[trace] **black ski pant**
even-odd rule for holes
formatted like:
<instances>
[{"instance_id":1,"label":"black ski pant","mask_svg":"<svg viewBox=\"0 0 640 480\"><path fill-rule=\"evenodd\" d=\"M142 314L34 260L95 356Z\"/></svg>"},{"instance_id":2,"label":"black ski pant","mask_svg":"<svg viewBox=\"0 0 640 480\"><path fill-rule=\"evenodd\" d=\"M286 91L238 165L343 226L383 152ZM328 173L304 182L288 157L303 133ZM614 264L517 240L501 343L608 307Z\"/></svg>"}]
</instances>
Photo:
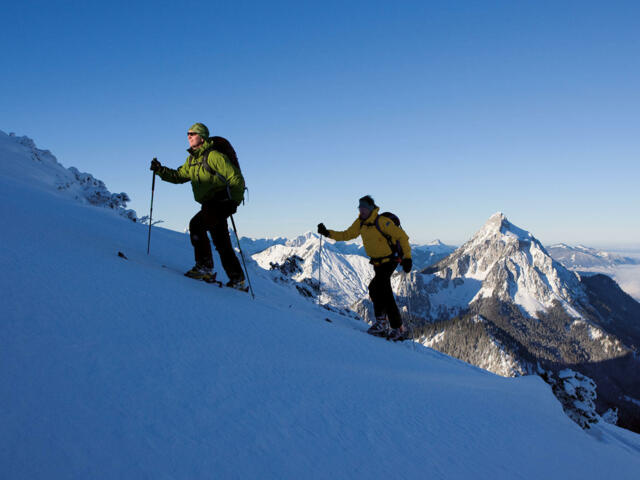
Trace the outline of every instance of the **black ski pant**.
<instances>
[{"instance_id":1,"label":"black ski pant","mask_svg":"<svg viewBox=\"0 0 640 480\"><path fill-rule=\"evenodd\" d=\"M398 328L402 326L402 320L394 296L391 285L391 277L398 265L396 261L391 261L374 266L375 275L369 285L369 294L374 306L375 317L379 317L387 315L391 328Z\"/></svg>"},{"instance_id":2,"label":"black ski pant","mask_svg":"<svg viewBox=\"0 0 640 480\"><path fill-rule=\"evenodd\" d=\"M207 232L211 233L211 238L220 257L223 268L231 281L239 281L244 279L244 274L231 243L228 229L227 218L235 212L237 207L231 202L213 202L202 203L202 208L191 220L189 226L191 242L194 248L195 264L213 268L213 260L211 247Z\"/></svg>"}]
</instances>

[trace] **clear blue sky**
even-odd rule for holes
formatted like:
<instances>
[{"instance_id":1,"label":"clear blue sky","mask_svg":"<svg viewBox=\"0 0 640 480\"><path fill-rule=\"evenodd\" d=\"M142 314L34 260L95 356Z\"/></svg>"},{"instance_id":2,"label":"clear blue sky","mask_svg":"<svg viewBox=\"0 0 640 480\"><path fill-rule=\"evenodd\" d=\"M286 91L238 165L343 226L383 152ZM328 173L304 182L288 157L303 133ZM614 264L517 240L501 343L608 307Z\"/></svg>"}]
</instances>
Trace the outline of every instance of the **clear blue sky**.
<instances>
[{"instance_id":1,"label":"clear blue sky","mask_svg":"<svg viewBox=\"0 0 640 480\"><path fill-rule=\"evenodd\" d=\"M64 166L74 166L103 180L112 192L126 191L139 215L148 214L151 185L150 159L156 155L163 164L177 167L186 159L187 129L195 121L205 122L214 133L228 137L236 148L251 193L236 217L241 234L256 237L300 234L323 220L330 228L346 228L355 218L358 197L370 193L384 209L397 212L413 242L427 242L437 237L449 243L461 244L497 210L545 242L583 243L598 246L640 246L640 2L543 1L344 2L59 2L5 2L1 8L0 130L31 136L41 148L50 149ZM157 184L153 214L169 227L182 231L197 208L188 185Z\"/></svg>"}]
</instances>

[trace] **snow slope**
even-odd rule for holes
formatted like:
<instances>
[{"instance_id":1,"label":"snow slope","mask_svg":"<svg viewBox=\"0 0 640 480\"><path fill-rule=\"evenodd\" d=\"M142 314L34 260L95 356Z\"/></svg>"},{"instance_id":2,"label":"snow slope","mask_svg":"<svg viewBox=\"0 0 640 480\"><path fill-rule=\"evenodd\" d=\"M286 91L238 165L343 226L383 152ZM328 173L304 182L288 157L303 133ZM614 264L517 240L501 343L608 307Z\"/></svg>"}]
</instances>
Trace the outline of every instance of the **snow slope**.
<instances>
[{"instance_id":1,"label":"snow slope","mask_svg":"<svg viewBox=\"0 0 640 480\"><path fill-rule=\"evenodd\" d=\"M394 344L364 334L365 325L334 315L326 322L327 313L286 286L274 283L254 262L249 265L257 300L243 293L192 281L180 274L193 264L188 236L154 227L150 257L146 255L146 227L126 220L113 211L92 207L0 174L0 220L5 227L0 235L0 477L13 479L68 478L434 478L604 479L614 468L618 479L633 479L640 470L640 436L609 425L598 425L588 434L567 418L548 388L538 377L501 378L416 344ZM5 171L6 156L0 150L0 172Z\"/></svg>"}]
</instances>

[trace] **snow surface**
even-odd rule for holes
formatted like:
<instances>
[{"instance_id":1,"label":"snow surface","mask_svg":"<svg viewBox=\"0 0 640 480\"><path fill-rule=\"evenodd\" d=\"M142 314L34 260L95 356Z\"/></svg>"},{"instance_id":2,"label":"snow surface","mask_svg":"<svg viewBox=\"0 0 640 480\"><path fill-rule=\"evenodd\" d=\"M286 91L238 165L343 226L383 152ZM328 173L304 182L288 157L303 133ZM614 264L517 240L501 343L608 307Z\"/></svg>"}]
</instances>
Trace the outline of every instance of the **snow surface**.
<instances>
[{"instance_id":1,"label":"snow surface","mask_svg":"<svg viewBox=\"0 0 640 480\"><path fill-rule=\"evenodd\" d=\"M365 324L329 313L299 295L289 286L274 283L266 272L250 261L250 274L257 295L254 302L247 294L186 279L181 273L192 265L192 249L187 235L153 227L150 256L146 255L147 227L120 218L115 211L92 207L6 176L6 153L0 149L0 220L2 224L0 259L0 477L14 479L67 478L390 478L475 479L606 478L614 470L618 479L636 479L640 468L640 436L607 424L599 424L587 434L568 418L546 384L536 376L507 380L414 343L396 344L364 334Z\"/></svg>"}]
</instances>

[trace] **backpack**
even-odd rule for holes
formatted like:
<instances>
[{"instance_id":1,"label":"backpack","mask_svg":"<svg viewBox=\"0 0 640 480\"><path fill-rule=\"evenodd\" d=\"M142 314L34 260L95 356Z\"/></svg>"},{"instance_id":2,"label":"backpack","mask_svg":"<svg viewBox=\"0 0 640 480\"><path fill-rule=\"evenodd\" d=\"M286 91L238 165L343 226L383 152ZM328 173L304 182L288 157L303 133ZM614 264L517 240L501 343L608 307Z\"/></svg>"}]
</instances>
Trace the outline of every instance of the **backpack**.
<instances>
[{"instance_id":1,"label":"backpack","mask_svg":"<svg viewBox=\"0 0 640 480\"><path fill-rule=\"evenodd\" d=\"M210 151L217 151L225 155L237 169L241 171L241 170L236 152L230 143L226 138L218 136L209 137L214 143L213 147L204 152L207 156Z\"/></svg>"},{"instance_id":2,"label":"backpack","mask_svg":"<svg viewBox=\"0 0 640 480\"><path fill-rule=\"evenodd\" d=\"M375 222L375 226L380 233L387 241L392 252L393 253L389 256L395 259L400 263L404 257L400 241L393 242L391 236L383 232L379 224L380 217L386 217L392 221L397 227L400 227L400 219L394 214L390 212L383 212L377 216Z\"/></svg>"},{"instance_id":3,"label":"backpack","mask_svg":"<svg viewBox=\"0 0 640 480\"><path fill-rule=\"evenodd\" d=\"M219 136L214 136L209 138L209 139L213 141L214 145L203 152L203 159L204 157L203 165L206 170L213 175L217 175L226 182L226 178L219 173L213 170L207 161L208 156L211 151L216 151L225 155L229 160L238 170L244 179L236 152L231 144L226 138ZM227 186L227 193L230 198L230 194ZM245 191L249 191L245 183Z\"/></svg>"}]
</instances>

